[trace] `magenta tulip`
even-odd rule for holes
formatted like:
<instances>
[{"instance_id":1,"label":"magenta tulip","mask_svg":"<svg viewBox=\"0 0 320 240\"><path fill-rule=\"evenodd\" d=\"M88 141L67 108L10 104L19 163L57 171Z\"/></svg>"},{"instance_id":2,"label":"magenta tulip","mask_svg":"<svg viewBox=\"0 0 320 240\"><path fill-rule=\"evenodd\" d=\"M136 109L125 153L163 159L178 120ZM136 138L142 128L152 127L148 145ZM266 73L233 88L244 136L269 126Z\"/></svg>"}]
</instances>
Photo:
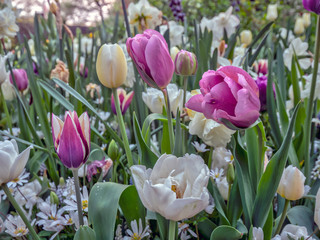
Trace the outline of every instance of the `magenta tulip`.
<instances>
[{"instance_id":1,"label":"magenta tulip","mask_svg":"<svg viewBox=\"0 0 320 240\"><path fill-rule=\"evenodd\" d=\"M123 115L124 115L128 108L133 98L134 93L133 91L127 94L125 90L121 88L118 88L117 91L119 97L120 107L122 114ZM114 97L112 93L111 100L111 107L114 114L118 114L116 112L116 108L114 100Z\"/></svg>"},{"instance_id":2,"label":"magenta tulip","mask_svg":"<svg viewBox=\"0 0 320 240\"><path fill-rule=\"evenodd\" d=\"M90 123L88 115L85 111L78 119L78 117L76 112L67 111L65 114L65 122L64 122L52 113L52 131L54 146L57 153L60 159L65 166L71 169L76 169L86 162L90 152Z\"/></svg>"},{"instance_id":3,"label":"magenta tulip","mask_svg":"<svg viewBox=\"0 0 320 240\"><path fill-rule=\"evenodd\" d=\"M23 91L28 88L29 82L26 70L22 69L14 69L12 70L14 77L15 81L17 85L18 90L21 91ZM11 73L10 75L10 81L13 85L14 84Z\"/></svg>"},{"instance_id":4,"label":"magenta tulip","mask_svg":"<svg viewBox=\"0 0 320 240\"><path fill-rule=\"evenodd\" d=\"M249 74L240 68L231 66L220 67L217 71L210 70L204 73L199 83L201 94L195 95L186 103L186 107L192 110L203 113L206 118L212 119L223 124L222 119L225 119L231 122L234 126L242 128L247 128L257 120L259 116L260 105L259 96L259 90L255 82Z\"/></svg>"},{"instance_id":5,"label":"magenta tulip","mask_svg":"<svg viewBox=\"0 0 320 240\"><path fill-rule=\"evenodd\" d=\"M167 44L165 40L161 34L154 30L148 29L142 34L138 34L132 38L128 38L127 43L126 41L127 50L130 56L135 64L138 71L142 78L146 83L152 87L157 88L164 89L170 82L172 78L174 70L174 64L170 56Z\"/></svg>"},{"instance_id":6,"label":"magenta tulip","mask_svg":"<svg viewBox=\"0 0 320 240\"><path fill-rule=\"evenodd\" d=\"M303 0L302 2L305 9L309 11L313 12L319 15L320 13L320 1L318 0Z\"/></svg>"}]
</instances>

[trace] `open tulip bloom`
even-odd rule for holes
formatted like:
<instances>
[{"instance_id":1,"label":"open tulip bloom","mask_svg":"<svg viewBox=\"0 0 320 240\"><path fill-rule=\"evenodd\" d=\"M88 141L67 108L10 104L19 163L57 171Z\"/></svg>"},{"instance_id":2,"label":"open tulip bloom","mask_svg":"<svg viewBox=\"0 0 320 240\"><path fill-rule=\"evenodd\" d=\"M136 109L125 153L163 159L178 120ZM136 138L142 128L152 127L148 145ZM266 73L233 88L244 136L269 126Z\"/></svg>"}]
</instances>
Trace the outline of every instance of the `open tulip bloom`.
<instances>
[{"instance_id":1,"label":"open tulip bloom","mask_svg":"<svg viewBox=\"0 0 320 240\"><path fill-rule=\"evenodd\" d=\"M76 112L67 111L65 114L65 120L64 122L59 118L52 113L52 134L55 148L58 155L63 164L67 167L71 169L75 169L81 167L86 161L90 152L90 124L88 115L86 112L82 114L79 119Z\"/></svg>"}]
</instances>

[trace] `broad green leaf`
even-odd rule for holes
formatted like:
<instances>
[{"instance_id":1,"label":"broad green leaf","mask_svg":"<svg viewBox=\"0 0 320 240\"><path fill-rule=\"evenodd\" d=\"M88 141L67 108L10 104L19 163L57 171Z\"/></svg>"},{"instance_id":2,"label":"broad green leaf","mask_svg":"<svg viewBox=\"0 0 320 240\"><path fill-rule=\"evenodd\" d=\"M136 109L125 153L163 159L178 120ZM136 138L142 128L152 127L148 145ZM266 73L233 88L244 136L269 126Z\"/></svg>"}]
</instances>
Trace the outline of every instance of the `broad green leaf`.
<instances>
[{"instance_id":1,"label":"broad green leaf","mask_svg":"<svg viewBox=\"0 0 320 240\"><path fill-rule=\"evenodd\" d=\"M282 100L282 102L285 102L287 98L287 77L285 74L285 70L283 58L283 51L279 43L277 50L277 82L279 86L280 92L282 94L277 95L278 101L280 97Z\"/></svg>"},{"instance_id":2,"label":"broad green leaf","mask_svg":"<svg viewBox=\"0 0 320 240\"><path fill-rule=\"evenodd\" d=\"M214 230L211 235L210 240L234 240L241 239L243 235L242 233L233 227L225 225L223 225L214 229Z\"/></svg>"},{"instance_id":3,"label":"broad green leaf","mask_svg":"<svg viewBox=\"0 0 320 240\"><path fill-rule=\"evenodd\" d=\"M305 206L303 206L299 205L301 206L296 206L292 208L289 209L287 213L287 216L291 224L297 225L300 226L305 226L307 229L309 234L311 234L313 231L314 219L314 212L309 208Z\"/></svg>"},{"instance_id":4,"label":"broad green leaf","mask_svg":"<svg viewBox=\"0 0 320 240\"><path fill-rule=\"evenodd\" d=\"M97 240L114 240L115 224L119 205L119 201L121 196L123 192L128 186L111 182L105 182L103 183L96 183L91 190L89 198L89 221L92 223L94 231L95 231Z\"/></svg>"},{"instance_id":5,"label":"broad green leaf","mask_svg":"<svg viewBox=\"0 0 320 240\"><path fill-rule=\"evenodd\" d=\"M87 226L80 226L80 227L77 231L73 239L76 240L96 240L96 235L94 230Z\"/></svg>"},{"instance_id":6,"label":"broad green leaf","mask_svg":"<svg viewBox=\"0 0 320 240\"><path fill-rule=\"evenodd\" d=\"M271 206L269 212L268 216L263 228L264 235L264 239L271 239L272 235L274 221L273 216L273 206Z\"/></svg>"},{"instance_id":7,"label":"broad green leaf","mask_svg":"<svg viewBox=\"0 0 320 240\"><path fill-rule=\"evenodd\" d=\"M298 104L295 109L286 134L281 146L274 156L272 157L267 166L265 171L262 176L259 182L257 194L256 198L254 202L253 213L252 217L254 226L259 227L263 227L267 218L270 207L273 199L278 187L287 159L289 149L292 137L295 121L300 104Z\"/></svg>"},{"instance_id":8,"label":"broad green leaf","mask_svg":"<svg viewBox=\"0 0 320 240\"><path fill-rule=\"evenodd\" d=\"M205 239L209 239L213 230L218 226L209 219L207 217L205 220L198 223L198 227L199 231L204 238L205 236Z\"/></svg>"},{"instance_id":9,"label":"broad green leaf","mask_svg":"<svg viewBox=\"0 0 320 240\"><path fill-rule=\"evenodd\" d=\"M27 166L27 170L28 168L30 172L36 175L37 175L38 172L42 163L44 163L48 158L48 153L44 152L37 151L28 161Z\"/></svg>"},{"instance_id":10,"label":"broad green leaf","mask_svg":"<svg viewBox=\"0 0 320 240\"><path fill-rule=\"evenodd\" d=\"M166 240L168 236L169 223L170 222L158 213L155 213L156 215L157 224L159 229L161 240Z\"/></svg>"},{"instance_id":11,"label":"broad green leaf","mask_svg":"<svg viewBox=\"0 0 320 240\"><path fill-rule=\"evenodd\" d=\"M227 205L227 216L231 224L231 226L236 226L237 221L240 217L242 213L242 206L241 201L238 200L241 199L237 178L235 178L231 188L230 194Z\"/></svg>"}]
</instances>

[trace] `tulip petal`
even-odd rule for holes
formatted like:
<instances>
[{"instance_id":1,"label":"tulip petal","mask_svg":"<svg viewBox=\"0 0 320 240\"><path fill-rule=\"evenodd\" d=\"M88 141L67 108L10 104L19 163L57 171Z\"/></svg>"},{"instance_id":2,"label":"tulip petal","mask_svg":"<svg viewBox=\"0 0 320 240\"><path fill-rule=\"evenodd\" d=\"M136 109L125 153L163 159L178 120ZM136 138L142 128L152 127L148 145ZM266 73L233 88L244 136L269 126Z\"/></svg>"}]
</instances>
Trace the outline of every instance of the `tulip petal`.
<instances>
[{"instance_id":1,"label":"tulip petal","mask_svg":"<svg viewBox=\"0 0 320 240\"><path fill-rule=\"evenodd\" d=\"M186 104L185 103L186 108L188 108L195 111L200 112L204 111L202 109L202 103L204 100L203 95L199 94L196 95L192 96Z\"/></svg>"},{"instance_id":2,"label":"tulip petal","mask_svg":"<svg viewBox=\"0 0 320 240\"><path fill-rule=\"evenodd\" d=\"M13 164L11 167L10 172L10 181L16 179L22 172L25 167L28 160L29 160L30 150L32 147L30 146L18 155Z\"/></svg>"},{"instance_id":3,"label":"tulip petal","mask_svg":"<svg viewBox=\"0 0 320 240\"><path fill-rule=\"evenodd\" d=\"M60 159L65 166L69 168L77 168L81 166L83 161L85 157L85 151L86 153L85 147L80 135L77 130L76 126L70 115L67 115L61 135L59 145L57 151L57 153Z\"/></svg>"},{"instance_id":4,"label":"tulip petal","mask_svg":"<svg viewBox=\"0 0 320 240\"><path fill-rule=\"evenodd\" d=\"M84 112L79 118L80 128L81 126L81 130L82 136L80 133L80 135L83 139L83 143L85 144L86 148L86 155L88 155L91 147L91 143L90 139L91 135L90 120L89 116L88 116L87 112Z\"/></svg>"},{"instance_id":5,"label":"tulip petal","mask_svg":"<svg viewBox=\"0 0 320 240\"><path fill-rule=\"evenodd\" d=\"M223 82L223 77L219 75L216 75L214 70L209 70L203 74L202 78L199 82L200 89L202 94L205 94L211 91L209 90L215 85L219 83Z\"/></svg>"},{"instance_id":6,"label":"tulip petal","mask_svg":"<svg viewBox=\"0 0 320 240\"><path fill-rule=\"evenodd\" d=\"M9 169L10 169L12 164L14 164L11 161L11 157L9 153L5 151L0 150L0 185L9 181L10 180L9 177L10 173Z\"/></svg>"},{"instance_id":7,"label":"tulip petal","mask_svg":"<svg viewBox=\"0 0 320 240\"><path fill-rule=\"evenodd\" d=\"M53 142L54 142L55 149L57 149L60 138L61 132L64 124L62 120L52 113L52 119L51 123L52 129Z\"/></svg>"},{"instance_id":8,"label":"tulip petal","mask_svg":"<svg viewBox=\"0 0 320 240\"><path fill-rule=\"evenodd\" d=\"M131 92L127 94L122 103L122 108L121 106L122 112L123 116L124 115L128 108L129 107L134 95L134 91Z\"/></svg>"}]
</instances>

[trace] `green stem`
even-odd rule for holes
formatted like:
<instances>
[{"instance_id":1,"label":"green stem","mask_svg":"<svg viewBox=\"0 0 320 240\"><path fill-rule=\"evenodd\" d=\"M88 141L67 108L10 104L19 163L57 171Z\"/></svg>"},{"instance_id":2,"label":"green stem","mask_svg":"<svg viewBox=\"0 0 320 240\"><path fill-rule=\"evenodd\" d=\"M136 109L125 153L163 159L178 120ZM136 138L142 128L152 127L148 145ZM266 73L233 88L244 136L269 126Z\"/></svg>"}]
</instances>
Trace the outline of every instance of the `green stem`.
<instances>
[{"instance_id":1,"label":"green stem","mask_svg":"<svg viewBox=\"0 0 320 240\"><path fill-rule=\"evenodd\" d=\"M175 240L175 239L176 233L175 235L176 227L176 222L172 220L170 220L169 225L169 231L168 240Z\"/></svg>"},{"instance_id":2,"label":"green stem","mask_svg":"<svg viewBox=\"0 0 320 240\"><path fill-rule=\"evenodd\" d=\"M211 169L212 161L213 147L210 147L209 157L208 162L208 168Z\"/></svg>"},{"instance_id":3,"label":"green stem","mask_svg":"<svg viewBox=\"0 0 320 240\"><path fill-rule=\"evenodd\" d=\"M171 154L173 152L174 146L174 134L173 129L172 118L170 104L170 100L169 98L167 89L163 89L162 91L163 93L166 105L166 109L168 121L169 139L170 143Z\"/></svg>"},{"instance_id":4,"label":"green stem","mask_svg":"<svg viewBox=\"0 0 320 240\"><path fill-rule=\"evenodd\" d=\"M7 118L7 122L10 132L11 135L13 135L12 128L11 116L10 116L6 102L5 97L4 99L4 94L2 93L1 84L0 86L0 95L1 97L0 102L3 102L3 106L4 110L5 113Z\"/></svg>"},{"instance_id":5,"label":"green stem","mask_svg":"<svg viewBox=\"0 0 320 240\"><path fill-rule=\"evenodd\" d=\"M183 103L181 111L181 113L183 113L183 109L185 108L186 99L186 95L187 91L188 80L187 76L184 76L183 79L183 93L184 91L183 98ZM185 153L187 148L187 142L188 130L183 130L182 135L183 133L183 153ZM185 124L185 118L183 115L182 120L182 124Z\"/></svg>"},{"instance_id":6,"label":"green stem","mask_svg":"<svg viewBox=\"0 0 320 240\"><path fill-rule=\"evenodd\" d=\"M307 114L305 122L305 136L304 140L305 144L304 150L305 148L305 168L306 184L310 184L310 152L309 153L310 145L311 126L312 124L311 119L312 117L314 97L315 93L315 89L318 71L319 58L320 52L320 17L318 14L317 19L317 23L316 40L315 44L314 63L313 74L312 79L309 98L308 101L307 110Z\"/></svg>"},{"instance_id":7,"label":"green stem","mask_svg":"<svg viewBox=\"0 0 320 240\"><path fill-rule=\"evenodd\" d=\"M285 199L285 203L284 207L279 223L275 233L275 235L279 234L283 224L286 217L287 210L290 202L289 200Z\"/></svg>"},{"instance_id":8,"label":"green stem","mask_svg":"<svg viewBox=\"0 0 320 240\"><path fill-rule=\"evenodd\" d=\"M79 222L80 226L83 226L84 224L82 209L82 202L80 194L80 189L78 173L78 169L73 169L72 172L73 172L75 188L76 194L77 204L78 214Z\"/></svg>"},{"instance_id":9,"label":"green stem","mask_svg":"<svg viewBox=\"0 0 320 240\"><path fill-rule=\"evenodd\" d=\"M133 164L132 154L129 145L128 138L126 132L124 123L121 109L120 108L119 97L117 93L117 89L116 88L112 88L112 93L114 97L116 110L117 114L118 121L122 138L124 145L125 150L128 162L129 167L131 167Z\"/></svg>"},{"instance_id":10,"label":"green stem","mask_svg":"<svg viewBox=\"0 0 320 240\"><path fill-rule=\"evenodd\" d=\"M11 203L20 216L21 218L24 222L29 230L30 234L31 234L33 239L36 240L40 240L40 239L35 231L29 221L25 215L23 211L20 207L11 193L7 185L5 184L3 184L2 187L8 198Z\"/></svg>"},{"instance_id":11,"label":"green stem","mask_svg":"<svg viewBox=\"0 0 320 240\"><path fill-rule=\"evenodd\" d=\"M186 76L184 77L183 78L183 93L184 91L183 100L183 104L182 106L184 109L186 101L186 96L187 90L188 80ZM183 124L184 122L184 117L183 119Z\"/></svg>"}]
</instances>

